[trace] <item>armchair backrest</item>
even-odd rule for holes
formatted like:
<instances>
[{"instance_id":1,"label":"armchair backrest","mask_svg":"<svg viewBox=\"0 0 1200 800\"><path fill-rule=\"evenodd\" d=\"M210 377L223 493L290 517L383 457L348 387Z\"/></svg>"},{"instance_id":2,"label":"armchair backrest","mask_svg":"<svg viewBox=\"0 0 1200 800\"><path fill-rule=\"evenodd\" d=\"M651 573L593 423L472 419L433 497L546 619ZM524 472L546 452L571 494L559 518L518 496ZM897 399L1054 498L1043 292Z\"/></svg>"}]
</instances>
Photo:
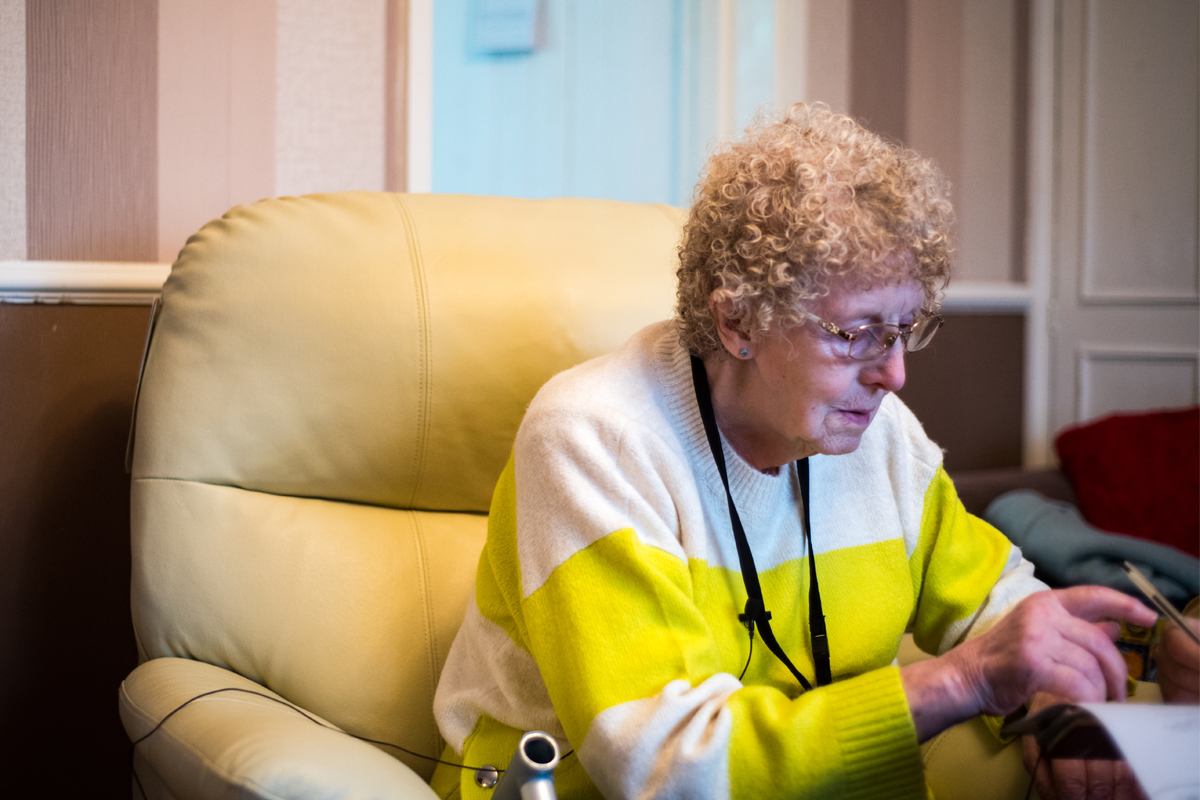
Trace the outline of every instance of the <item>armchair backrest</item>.
<instances>
[{"instance_id":1,"label":"armchair backrest","mask_svg":"<svg viewBox=\"0 0 1200 800\"><path fill-rule=\"evenodd\" d=\"M615 347L640 326L672 313L675 251L683 214L669 207L589 200L540 200L357 192L273 199L234 209L188 239L164 287L137 403L132 487L133 620L141 658L186 657L230 668L353 732L436 756L442 747L430 712L435 684L472 587L492 489L528 401L547 378L568 366ZM427 762L405 760L423 776L432 772Z\"/></svg>"}]
</instances>

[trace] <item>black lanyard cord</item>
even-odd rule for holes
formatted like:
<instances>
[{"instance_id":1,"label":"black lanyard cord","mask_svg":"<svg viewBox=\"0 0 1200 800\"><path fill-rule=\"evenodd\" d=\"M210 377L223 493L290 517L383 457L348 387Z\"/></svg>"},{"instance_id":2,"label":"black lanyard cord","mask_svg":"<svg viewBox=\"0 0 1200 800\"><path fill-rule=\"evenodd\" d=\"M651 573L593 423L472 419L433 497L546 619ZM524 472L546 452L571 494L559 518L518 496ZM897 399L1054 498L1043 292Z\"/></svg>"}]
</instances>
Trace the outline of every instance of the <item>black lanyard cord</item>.
<instances>
[{"instance_id":1,"label":"black lanyard cord","mask_svg":"<svg viewBox=\"0 0 1200 800\"><path fill-rule=\"evenodd\" d=\"M791 661L777 640L770 625L771 613L766 609L760 582L746 534L730 490L726 466L703 362L692 355L691 364L694 388L709 445L724 487L747 600L743 614L738 619L746 624L752 639L755 625L768 649L788 668L805 691L812 690L812 685ZM818 686L831 684L830 651L817 579L811 535L808 460L802 459L797 462L803 506L804 533L809 556L810 580L809 611L813 656Z\"/></svg>"}]
</instances>

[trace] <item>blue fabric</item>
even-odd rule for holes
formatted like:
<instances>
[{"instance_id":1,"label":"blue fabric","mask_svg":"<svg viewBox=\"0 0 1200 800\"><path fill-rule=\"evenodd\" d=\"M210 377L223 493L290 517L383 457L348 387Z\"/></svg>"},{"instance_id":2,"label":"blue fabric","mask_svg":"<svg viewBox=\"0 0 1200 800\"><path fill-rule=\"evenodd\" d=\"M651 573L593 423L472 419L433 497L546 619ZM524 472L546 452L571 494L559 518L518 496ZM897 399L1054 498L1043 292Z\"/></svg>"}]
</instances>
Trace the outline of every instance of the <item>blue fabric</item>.
<instances>
[{"instance_id":1,"label":"blue fabric","mask_svg":"<svg viewBox=\"0 0 1200 800\"><path fill-rule=\"evenodd\" d=\"M1130 536L1106 532L1088 524L1074 505L1050 499L1032 490L1016 490L1001 495L990 503L984 513L984 519L1004 533L1036 567L1040 577L1053 586L1092 584L1107 586L1142 598L1121 568L1123 561L1128 560L1140 569L1178 608L1200 593L1200 561L1174 547Z\"/></svg>"}]
</instances>

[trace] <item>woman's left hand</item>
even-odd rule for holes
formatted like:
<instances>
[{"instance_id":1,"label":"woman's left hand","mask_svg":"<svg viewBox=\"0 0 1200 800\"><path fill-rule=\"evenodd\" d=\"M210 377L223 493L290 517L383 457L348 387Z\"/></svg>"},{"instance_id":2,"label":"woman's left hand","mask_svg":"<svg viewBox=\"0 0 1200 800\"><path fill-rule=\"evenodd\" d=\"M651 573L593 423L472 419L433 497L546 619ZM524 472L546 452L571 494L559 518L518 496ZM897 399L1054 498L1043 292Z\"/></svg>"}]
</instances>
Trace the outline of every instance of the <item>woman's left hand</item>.
<instances>
[{"instance_id":1,"label":"woman's left hand","mask_svg":"<svg viewBox=\"0 0 1200 800\"><path fill-rule=\"evenodd\" d=\"M1034 736L1023 736L1022 741L1023 759L1026 768L1034 778L1039 798L1043 800L1075 800L1083 798L1112 798L1116 800L1145 800L1145 796L1126 761L1101 759L1043 759ZM1043 693L1035 696L1029 705L1029 714L1033 714L1051 705L1068 702L1063 698ZM1096 701L1104 701L1099 696Z\"/></svg>"}]
</instances>

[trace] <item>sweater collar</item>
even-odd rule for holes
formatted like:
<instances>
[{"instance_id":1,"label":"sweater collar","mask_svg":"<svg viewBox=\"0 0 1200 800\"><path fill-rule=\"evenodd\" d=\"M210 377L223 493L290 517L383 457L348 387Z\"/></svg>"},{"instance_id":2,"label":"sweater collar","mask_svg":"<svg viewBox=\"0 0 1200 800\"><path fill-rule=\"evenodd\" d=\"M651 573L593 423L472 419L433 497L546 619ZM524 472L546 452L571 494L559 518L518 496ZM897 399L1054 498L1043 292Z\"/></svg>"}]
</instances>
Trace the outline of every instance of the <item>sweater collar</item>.
<instances>
[{"instance_id":1,"label":"sweater collar","mask_svg":"<svg viewBox=\"0 0 1200 800\"><path fill-rule=\"evenodd\" d=\"M685 451L709 490L722 497L724 493L717 467L710 450L694 389L689 354L680 341L676 324L665 321L664 328L656 342L655 353L656 370L668 410L674 418ZM795 465L786 465L775 475L768 475L754 468L733 449L722 434L721 439L731 491L742 515L748 517L755 516L756 509L770 506L782 491L790 491L795 481Z\"/></svg>"}]
</instances>

